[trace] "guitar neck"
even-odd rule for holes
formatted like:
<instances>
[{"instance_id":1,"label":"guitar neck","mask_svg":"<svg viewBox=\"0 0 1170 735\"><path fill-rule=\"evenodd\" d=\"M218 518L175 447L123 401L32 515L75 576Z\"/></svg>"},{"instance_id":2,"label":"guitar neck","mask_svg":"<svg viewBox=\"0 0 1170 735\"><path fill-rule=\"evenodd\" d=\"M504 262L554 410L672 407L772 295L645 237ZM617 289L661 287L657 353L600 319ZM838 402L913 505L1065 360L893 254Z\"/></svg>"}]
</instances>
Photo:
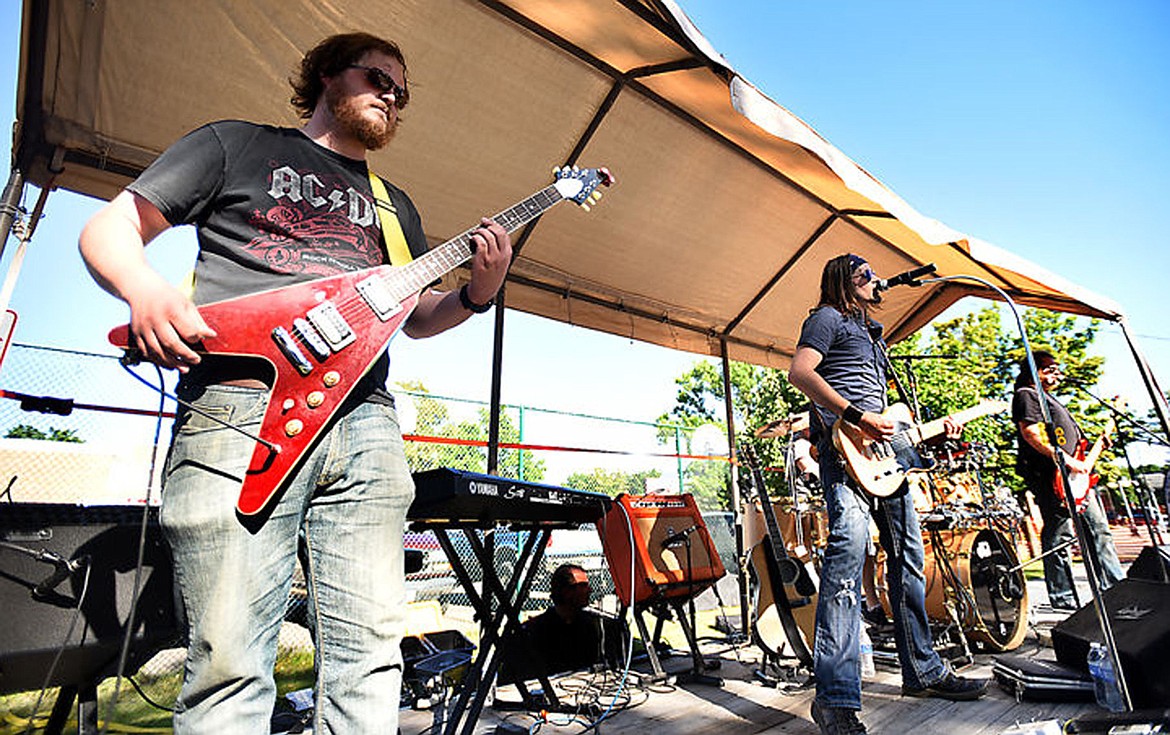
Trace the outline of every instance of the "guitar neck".
<instances>
[{"instance_id":1,"label":"guitar neck","mask_svg":"<svg viewBox=\"0 0 1170 735\"><path fill-rule=\"evenodd\" d=\"M383 278L386 286L395 297L401 300L417 293L470 259L474 253L471 236L476 226L445 242L404 266L390 270ZM529 223L564 199L555 186L550 185L511 207L496 214L493 219L511 234Z\"/></svg>"},{"instance_id":2,"label":"guitar neck","mask_svg":"<svg viewBox=\"0 0 1170 735\"><path fill-rule=\"evenodd\" d=\"M912 434L914 439L912 443L917 444L945 432L945 422L949 420L961 425L965 424L975 419L1001 410L994 401L976 405L945 417L927 422L907 430L907 434Z\"/></svg>"},{"instance_id":3,"label":"guitar neck","mask_svg":"<svg viewBox=\"0 0 1170 735\"><path fill-rule=\"evenodd\" d=\"M1115 427L1113 420L1110 418L1101 434L1092 446L1085 458L1085 463L1087 467L1091 469L1096 463L1105 447L1107 438L1113 431Z\"/></svg>"}]
</instances>

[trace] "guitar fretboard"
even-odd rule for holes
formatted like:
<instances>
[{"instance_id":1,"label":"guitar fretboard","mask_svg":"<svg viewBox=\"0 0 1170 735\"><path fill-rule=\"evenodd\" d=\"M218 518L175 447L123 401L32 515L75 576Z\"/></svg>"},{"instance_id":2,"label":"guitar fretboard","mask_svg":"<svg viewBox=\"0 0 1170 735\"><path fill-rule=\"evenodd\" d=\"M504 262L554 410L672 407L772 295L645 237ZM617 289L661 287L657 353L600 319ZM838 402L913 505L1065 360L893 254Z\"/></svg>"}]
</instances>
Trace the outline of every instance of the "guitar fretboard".
<instances>
[{"instance_id":1,"label":"guitar fretboard","mask_svg":"<svg viewBox=\"0 0 1170 735\"><path fill-rule=\"evenodd\" d=\"M386 287L395 298L401 300L413 295L470 259L473 254L471 234L478 226L467 230L402 267L393 269L382 277ZM551 185L496 215L492 218L510 233L529 223L564 199L555 186Z\"/></svg>"}]
</instances>

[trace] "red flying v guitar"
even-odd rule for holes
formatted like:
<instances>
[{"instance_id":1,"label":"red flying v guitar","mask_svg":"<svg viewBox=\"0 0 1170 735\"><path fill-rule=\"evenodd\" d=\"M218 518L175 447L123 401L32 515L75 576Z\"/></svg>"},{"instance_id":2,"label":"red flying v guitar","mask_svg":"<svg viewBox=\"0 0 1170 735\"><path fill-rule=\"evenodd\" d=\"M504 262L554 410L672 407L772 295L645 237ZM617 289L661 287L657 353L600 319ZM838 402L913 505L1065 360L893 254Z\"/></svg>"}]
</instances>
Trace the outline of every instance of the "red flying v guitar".
<instances>
[{"instance_id":1,"label":"red flying v guitar","mask_svg":"<svg viewBox=\"0 0 1170 735\"><path fill-rule=\"evenodd\" d=\"M275 382L236 508L248 516L262 511L297 466L305 450L317 439L324 425L382 353L417 304L422 289L473 257L470 229L401 267L383 265L208 304L198 309L202 317L218 336L204 340L196 347L201 353L261 357L275 367ZM565 167L557 171L555 182L493 218L511 233L565 199L587 208L601 196L597 188L615 180L606 169L581 169ZM114 345L127 350L133 341L127 324L111 330L109 340Z\"/></svg>"}]
</instances>

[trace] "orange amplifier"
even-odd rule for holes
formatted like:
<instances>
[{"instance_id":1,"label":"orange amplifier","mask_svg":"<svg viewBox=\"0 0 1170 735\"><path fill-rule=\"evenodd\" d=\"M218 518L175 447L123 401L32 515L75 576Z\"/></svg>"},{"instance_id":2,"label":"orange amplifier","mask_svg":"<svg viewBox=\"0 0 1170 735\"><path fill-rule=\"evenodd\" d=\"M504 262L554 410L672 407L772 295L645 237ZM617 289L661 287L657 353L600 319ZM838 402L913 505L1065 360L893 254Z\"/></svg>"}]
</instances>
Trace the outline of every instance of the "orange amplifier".
<instances>
[{"instance_id":1,"label":"orange amplifier","mask_svg":"<svg viewBox=\"0 0 1170 735\"><path fill-rule=\"evenodd\" d=\"M725 575L725 569L692 495L621 495L616 497L608 513L596 524L619 600L629 607L631 560L632 556L634 577L633 587L634 603L640 603L655 597L676 598L696 595Z\"/></svg>"}]
</instances>

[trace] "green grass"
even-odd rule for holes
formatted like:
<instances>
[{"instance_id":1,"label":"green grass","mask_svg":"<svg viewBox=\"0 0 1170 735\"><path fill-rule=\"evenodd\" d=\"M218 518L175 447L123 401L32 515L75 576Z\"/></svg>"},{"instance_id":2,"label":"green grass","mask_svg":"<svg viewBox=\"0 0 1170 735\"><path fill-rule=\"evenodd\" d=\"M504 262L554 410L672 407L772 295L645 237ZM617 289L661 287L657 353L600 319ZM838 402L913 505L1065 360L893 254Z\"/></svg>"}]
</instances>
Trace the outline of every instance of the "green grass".
<instances>
[{"instance_id":1,"label":"green grass","mask_svg":"<svg viewBox=\"0 0 1170 735\"><path fill-rule=\"evenodd\" d=\"M112 715L110 709L116 683L113 677L102 682L98 688L99 717L103 725L108 715L111 721L107 731L114 733L171 733L171 712L161 710L145 701L128 680L123 679ZM27 732L38 733L43 731L59 692L59 688L50 688L37 706L39 691L19 693L0 697L0 735L16 735ZM309 649L282 650L275 669L278 696L313 686L313 651ZM170 708L181 686L181 664L176 671L154 676L135 676L138 683L154 703ZM64 729L64 732L77 731L75 706L74 712ZM27 729L35 706L36 714L32 729Z\"/></svg>"}]
</instances>

